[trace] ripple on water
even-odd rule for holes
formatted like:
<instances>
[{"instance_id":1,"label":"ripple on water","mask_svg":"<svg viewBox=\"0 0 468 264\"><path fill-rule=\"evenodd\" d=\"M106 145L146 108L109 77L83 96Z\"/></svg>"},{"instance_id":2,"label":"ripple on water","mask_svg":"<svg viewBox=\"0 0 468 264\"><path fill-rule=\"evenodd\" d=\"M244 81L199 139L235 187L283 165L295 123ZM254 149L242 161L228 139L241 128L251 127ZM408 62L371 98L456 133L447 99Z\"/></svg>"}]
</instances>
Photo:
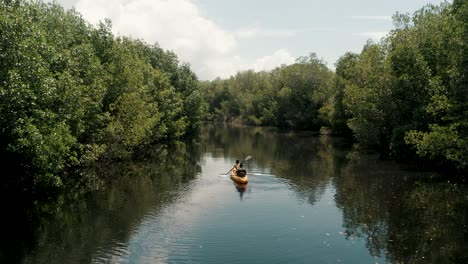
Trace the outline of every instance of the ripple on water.
<instances>
[{"instance_id":1,"label":"ripple on water","mask_svg":"<svg viewBox=\"0 0 468 264\"><path fill-rule=\"evenodd\" d=\"M250 183L254 185L256 190L259 191L272 191L285 189L286 184L290 181L289 180L276 177L275 175L268 173L254 171L251 173L249 173L249 179Z\"/></svg>"},{"instance_id":2,"label":"ripple on water","mask_svg":"<svg viewBox=\"0 0 468 264\"><path fill-rule=\"evenodd\" d=\"M121 263L126 255L130 254L129 253L127 246L127 244L117 241L113 241L113 242L109 244L106 248L98 248L96 255L97 257L92 260L92 263Z\"/></svg>"}]
</instances>

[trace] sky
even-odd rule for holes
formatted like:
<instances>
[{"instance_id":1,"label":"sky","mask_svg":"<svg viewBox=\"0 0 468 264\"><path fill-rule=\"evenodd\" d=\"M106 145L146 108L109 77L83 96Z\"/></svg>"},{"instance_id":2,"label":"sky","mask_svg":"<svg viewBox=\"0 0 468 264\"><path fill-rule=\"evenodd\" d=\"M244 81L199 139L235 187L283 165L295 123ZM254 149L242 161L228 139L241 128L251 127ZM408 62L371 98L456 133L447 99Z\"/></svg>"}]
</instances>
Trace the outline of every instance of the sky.
<instances>
[{"instance_id":1,"label":"sky","mask_svg":"<svg viewBox=\"0 0 468 264\"><path fill-rule=\"evenodd\" d=\"M393 28L392 17L396 12L411 14L427 4L441 4L443 0L262 0L54 0L66 9L75 8L89 23L96 24L106 18L111 19L113 31L116 35L129 36L143 40L149 44L158 43L163 49L172 50L177 54L181 62L189 63L200 80L211 80L217 78L228 78L240 71L251 69L258 71L273 69L283 64L293 64L298 57L314 53L326 62L329 68L334 69L334 65L338 58L346 52L360 52L364 44L370 39L376 42L383 37Z\"/></svg>"}]
</instances>

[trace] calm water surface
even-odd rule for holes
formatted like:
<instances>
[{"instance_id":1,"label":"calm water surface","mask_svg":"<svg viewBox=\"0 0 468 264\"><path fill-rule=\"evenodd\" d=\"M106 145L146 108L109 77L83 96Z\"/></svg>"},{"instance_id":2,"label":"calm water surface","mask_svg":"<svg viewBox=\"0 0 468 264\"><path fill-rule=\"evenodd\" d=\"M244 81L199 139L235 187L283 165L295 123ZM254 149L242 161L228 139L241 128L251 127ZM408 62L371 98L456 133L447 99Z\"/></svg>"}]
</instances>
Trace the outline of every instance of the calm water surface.
<instances>
[{"instance_id":1,"label":"calm water surface","mask_svg":"<svg viewBox=\"0 0 468 264\"><path fill-rule=\"evenodd\" d=\"M119 164L101 169L101 173L113 178L113 184L85 197L73 198L67 196L54 203L38 205L34 210L14 212L5 225L0 252L0 262L5 263L464 263L468 262L468 193L465 187L439 180L435 174L405 170L392 162L379 160L377 155L359 153L339 139L302 133L280 133L266 128L236 128L219 125L206 125L201 132L199 140L156 149L146 160L130 164ZM236 186L225 174L236 160L248 156L254 157L246 163L250 181L246 187Z\"/></svg>"}]
</instances>

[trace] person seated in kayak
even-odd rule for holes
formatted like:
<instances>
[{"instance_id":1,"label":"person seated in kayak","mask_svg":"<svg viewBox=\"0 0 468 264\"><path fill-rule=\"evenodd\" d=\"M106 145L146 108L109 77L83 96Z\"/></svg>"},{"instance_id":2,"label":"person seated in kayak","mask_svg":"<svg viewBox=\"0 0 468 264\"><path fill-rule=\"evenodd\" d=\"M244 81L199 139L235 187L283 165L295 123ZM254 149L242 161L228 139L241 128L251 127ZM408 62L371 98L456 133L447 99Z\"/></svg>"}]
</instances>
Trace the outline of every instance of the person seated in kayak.
<instances>
[{"instance_id":1,"label":"person seated in kayak","mask_svg":"<svg viewBox=\"0 0 468 264\"><path fill-rule=\"evenodd\" d=\"M240 161L238 160L236 160L236 164L227 172L230 173L232 171L236 172L239 167Z\"/></svg>"},{"instance_id":2,"label":"person seated in kayak","mask_svg":"<svg viewBox=\"0 0 468 264\"><path fill-rule=\"evenodd\" d=\"M239 167L236 172L236 175L240 177L245 177L247 174L246 170L243 167L243 163L241 163L240 162Z\"/></svg>"}]
</instances>

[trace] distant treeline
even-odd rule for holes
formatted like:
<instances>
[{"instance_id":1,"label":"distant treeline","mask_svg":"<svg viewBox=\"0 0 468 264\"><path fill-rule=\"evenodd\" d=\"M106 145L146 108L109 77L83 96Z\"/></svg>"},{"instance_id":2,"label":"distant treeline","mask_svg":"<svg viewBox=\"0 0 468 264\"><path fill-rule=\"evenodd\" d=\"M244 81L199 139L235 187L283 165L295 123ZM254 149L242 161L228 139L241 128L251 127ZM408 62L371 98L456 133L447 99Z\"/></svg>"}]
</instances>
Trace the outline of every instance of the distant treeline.
<instances>
[{"instance_id":1,"label":"distant treeline","mask_svg":"<svg viewBox=\"0 0 468 264\"><path fill-rule=\"evenodd\" d=\"M3 0L0 4L0 157L2 165L0 175L1 186L12 189L35 191L57 190L71 180L71 174L77 167L92 164L98 160L126 159L138 150L150 144L179 138L196 130L202 117L203 101L198 89L198 80L188 65L179 63L177 56L172 52L163 50L157 45L149 45L141 41L123 37L116 37L111 32L111 21L106 21L95 27L90 25L74 10L66 11L58 4L45 4L37 1ZM13 167L19 170L7 170Z\"/></svg>"},{"instance_id":2,"label":"distant treeline","mask_svg":"<svg viewBox=\"0 0 468 264\"><path fill-rule=\"evenodd\" d=\"M216 121L230 121L253 125L268 125L296 129L318 130L325 127L337 134L353 136L363 146L377 147L385 156L391 155L394 159L435 161L439 165L462 169L468 168L468 1L455 0L453 4L445 3L438 6L428 5L411 15L397 13L394 17L395 29L378 43L367 42L360 54L346 53L336 62L336 71L332 73L315 54L300 58L292 65L280 67L268 72L241 72L227 80L218 79L210 82L202 82L200 87L208 103L208 119Z\"/></svg>"}]
</instances>

